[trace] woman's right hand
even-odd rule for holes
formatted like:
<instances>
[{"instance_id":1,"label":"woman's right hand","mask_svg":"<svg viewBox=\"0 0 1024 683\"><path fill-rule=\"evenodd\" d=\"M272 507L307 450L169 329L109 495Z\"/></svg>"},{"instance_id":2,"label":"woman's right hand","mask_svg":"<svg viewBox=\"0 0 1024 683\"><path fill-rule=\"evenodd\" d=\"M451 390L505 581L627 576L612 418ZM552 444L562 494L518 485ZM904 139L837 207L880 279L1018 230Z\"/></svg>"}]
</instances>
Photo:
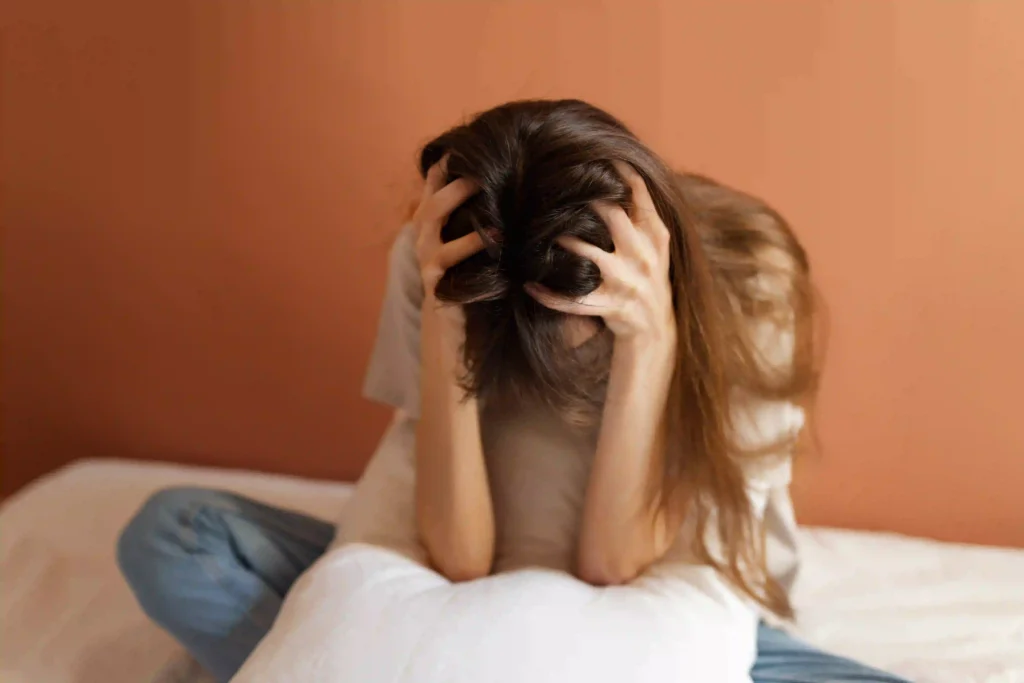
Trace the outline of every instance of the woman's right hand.
<instances>
[{"instance_id":1,"label":"woman's right hand","mask_svg":"<svg viewBox=\"0 0 1024 683\"><path fill-rule=\"evenodd\" d=\"M437 283L448 269L483 249L485 245L480 235L475 232L446 243L442 242L441 230L451 212L463 203L479 189L472 181L461 177L445 185L447 156L431 167L427 173L421 200L411 220L417 233L416 251L425 293L425 300L432 301Z\"/></svg>"}]
</instances>

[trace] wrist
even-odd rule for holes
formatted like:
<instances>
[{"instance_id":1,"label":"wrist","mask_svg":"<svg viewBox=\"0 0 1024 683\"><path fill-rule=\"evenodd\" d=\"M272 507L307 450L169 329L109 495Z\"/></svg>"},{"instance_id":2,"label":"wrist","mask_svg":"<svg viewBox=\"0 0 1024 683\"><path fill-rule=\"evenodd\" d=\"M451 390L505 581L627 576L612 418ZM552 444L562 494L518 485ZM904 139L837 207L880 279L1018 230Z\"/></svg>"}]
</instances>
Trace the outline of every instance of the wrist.
<instances>
[{"instance_id":1,"label":"wrist","mask_svg":"<svg viewBox=\"0 0 1024 683\"><path fill-rule=\"evenodd\" d=\"M435 339L440 343L442 350L460 350L464 340L465 330L465 317L461 306L438 301L432 292L424 296L421 309L421 334Z\"/></svg>"},{"instance_id":2,"label":"wrist","mask_svg":"<svg viewBox=\"0 0 1024 683\"><path fill-rule=\"evenodd\" d=\"M644 392L658 392L663 382L667 383L674 374L677 350L675 341L670 339L630 338L615 341L611 363L611 373L618 378L615 382L623 387L634 387L639 390L642 386Z\"/></svg>"},{"instance_id":3,"label":"wrist","mask_svg":"<svg viewBox=\"0 0 1024 683\"><path fill-rule=\"evenodd\" d=\"M677 350L677 336L674 328L661 331L656 334L616 337L614 345L614 354L626 360L633 362L641 362L649 364L674 363Z\"/></svg>"}]
</instances>

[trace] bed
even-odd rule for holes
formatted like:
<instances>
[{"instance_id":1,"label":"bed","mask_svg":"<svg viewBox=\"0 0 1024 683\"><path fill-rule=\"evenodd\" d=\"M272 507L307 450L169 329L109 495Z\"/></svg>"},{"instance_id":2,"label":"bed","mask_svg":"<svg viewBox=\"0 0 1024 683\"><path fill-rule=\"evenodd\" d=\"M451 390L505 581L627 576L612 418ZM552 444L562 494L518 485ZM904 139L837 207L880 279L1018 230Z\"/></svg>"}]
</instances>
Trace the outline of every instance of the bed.
<instances>
[{"instance_id":1,"label":"bed","mask_svg":"<svg viewBox=\"0 0 1024 683\"><path fill-rule=\"evenodd\" d=\"M4 502L0 512L0 680L4 683L187 683L207 680L168 636L147 622L119 577L113 560L118 530L149 493L164 486L186 484L225 488L331 520L336 519L351 485L256 473L134 462L95 460L76 463L41 479ZM796 593L802 636L816 644L891 670L921 683L1024 683L1024 551L941 543L886 534L807 528L800 539L806 563Z\"/></svg>"}]
</instances>

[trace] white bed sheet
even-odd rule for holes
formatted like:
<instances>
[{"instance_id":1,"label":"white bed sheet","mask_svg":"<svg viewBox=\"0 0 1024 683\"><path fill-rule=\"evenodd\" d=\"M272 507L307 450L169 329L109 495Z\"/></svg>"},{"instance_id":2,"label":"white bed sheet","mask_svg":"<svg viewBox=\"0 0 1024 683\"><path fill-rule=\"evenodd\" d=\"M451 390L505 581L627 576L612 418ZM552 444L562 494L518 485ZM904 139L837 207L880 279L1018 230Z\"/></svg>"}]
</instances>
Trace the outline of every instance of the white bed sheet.
<instances>
[{"instance_id":1,"label":"white bed sheet","mask_svg":"<svg viewBox=\"0 0 1024 683\"><path fill-rule=\"evenodd\" d=\"M145 619L118 574L113 557L118 530L151 492L164 486L184 484L225 488L331 520L337 517L349 486L265 474L117 461L85 461L55 472L6 501L0 511L0 680L4 683L125 683L196 680L197 673L173 641ZM926 683L1024 683L1024 552L941 543L884 534L812 529L801 533L805 567L796 592L801 634L813 643Z\"/></svg>"}]
</instances>

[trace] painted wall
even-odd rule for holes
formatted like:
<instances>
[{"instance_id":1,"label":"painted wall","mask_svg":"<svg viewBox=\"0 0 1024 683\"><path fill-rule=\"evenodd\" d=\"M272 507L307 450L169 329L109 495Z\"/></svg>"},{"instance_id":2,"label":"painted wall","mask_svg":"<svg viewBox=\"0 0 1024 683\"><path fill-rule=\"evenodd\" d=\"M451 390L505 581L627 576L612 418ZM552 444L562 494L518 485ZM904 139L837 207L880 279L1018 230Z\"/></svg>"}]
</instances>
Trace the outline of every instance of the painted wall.
<instances>
[{"instance_id":1,"label":"painted wall","mask_svg":"<svg viewBox=\"0 0 1024 683\"><path fill-rule=\"evenodd\" d=\"M357 395L382 290L386 249L413 189L415 147L466 114L511 98L576 96L591 100L621 116L669 159L761 193L777 204L805 236L831 307L832 336L821 419L824 454L805 463L796 489L802 520L1024 546L1024 421L1018 413L1024 349L1024 195L1018 184L1024 149L1024 3L991 0L870 2L813 0L645 1L263 1L16 0L4 6L2 124L4 490L70 459L87 456L157 458L341 477L357 476L387 417Z\"/></svg>"}]
</instances>

